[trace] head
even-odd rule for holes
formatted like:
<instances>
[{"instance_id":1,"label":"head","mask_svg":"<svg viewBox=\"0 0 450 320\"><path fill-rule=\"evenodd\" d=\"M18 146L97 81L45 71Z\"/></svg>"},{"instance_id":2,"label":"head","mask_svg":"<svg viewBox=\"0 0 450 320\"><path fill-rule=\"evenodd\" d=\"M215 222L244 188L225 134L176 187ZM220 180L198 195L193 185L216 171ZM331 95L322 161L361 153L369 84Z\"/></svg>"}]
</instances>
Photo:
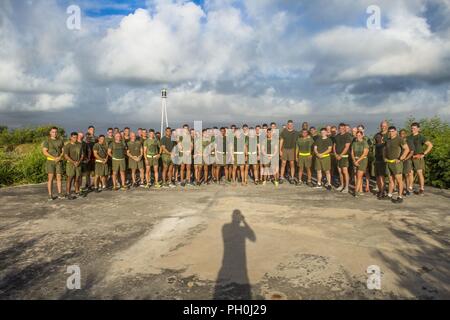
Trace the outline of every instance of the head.
<instances>
[{"instance_id":1,"label":"head","mask_svg":"<svg viewBox=\"0 0 450 320\"><path fill-rule=\"evenodd\" d=\"M127 137L129 137L130 133L130 128L129 127L125 127L123 131L124 132L124 136Z\"/></svg>"},{"instance_id":2,"label":"head","mask_svg":"<svg viewBox=\"0 0 450 320\"><path fill-rule=\"evenodd\" d=\"M294 124L292 120L288 120L287 124L287 128L290 132L291 131L294 129Z\"/></svg>"},{"instance_id":3,"label":"head","mask_svg":"<svg viewBox=\"0 0 450 320\"><path fill-rule=\"evenodd\" d=\"M388 132L389 128L389 125L387 121L385 120L381 122L380 125L380 131L384 133Z\"/></svg>"},{"instance_id":4,"label":"head","mask_svg":"<svg viewBox=\"0 0 450 320\"><path fill-rule=\"evenodd\" d=\"M317 135L317 129L313 126L311 127L310 128L310 132L311 136L313 136Z\"/></svg>"},{"instance_id":5,"label":"head","mask_svg":"<svg viewBox=\"0 0 450 320\"><path fill-rule=\"evenodd\" d=\"M396 137L398 134L397 130L395 126L392 126L388 128L389 137L391 138L391 139Z\"/></svg>"},{"instance_id":6,"label":"head","mask_svg":"<svg viewBox=\"0 0 450 320\"><path fill-rule=\"evenodd\" d=\"M84 134L82 132L78 132L78 142L82 142L84 138Z\"/></svg>"},{"instance_id":7,"label":"head","mask_svg":"<svg viewBox=\"0 0 450 320\"><path fill-rule=\"evenodd\" d=\"M326 128L321 128L320 130L320 134L322 138L326 138L328 137Z\"/></svg>"},{"instance_id":8,"label":"head","mask_svg":"<svg viewBox=\"0 0 450 320\"><path fill-rule=\"evenodd\" d=\"M113 128L108 128L107 131L107 136L109 137L113 137L113 132L114 132Z\"/></svg>"},{"instance_id":9,"label":"head","mask_svg":"<svg viewBox=\"0 0 450 320\"><path fill-rule=\"evenodd\" d=\"M133 132L131 132L130 135L130 140L131 142L135 142L136 140L136 134Z\"/></svg>"},{"instance_id":10,"label":"head","mask_svg":"<svg viewBox=\"0 0 450 320\"><path fill-rule=\"evenodd\" d=\"M260 134L261 126L260 125L256 125L255 130L256 135L259 135Z\"/></svg>"},{"instance_id":11,"label":"head","mask_svg":"<svg viewBox=\"0 0 450 320\"><path fill-rule=\"evenodd\" d=\"M361 131L357 130L357 132L355 134L356 138L358 141L362 141L364 137L364 133Z\"/></svg>"},{"instance_id":12,"label":"head","mask_svg":"<svg viewBox=\"0 0 450 320\"><path fill-rule=\"evenodd\" d=\"M165 129L165 136L167 137L171 137L172 131L173 130L169 127Z\"/></svg>"},{"instance_id":13,"label":"head","mask_svg":"<svg viewBox=\"0 0 450 320\"><path fill-rule=\"evenodd\" d=\"M310 130L309 129L309 123L307 122L303 122L302 125L302 129Z\"/></svg>"},{"instance_id":14,"label":"head","mask_svg":"<svg viewBox=\"0 0 450 320\"><path fill-rule=\"evenodd\" d=\"M405 138L407 137L407 133L406 129L401 129L399 133L401 138Z\"/></svg>"},{"instance_id":15,"label":"head","mask_svg":"<svg viewBox=\"0 0 450 320\"><path fill-rule=\"evenodd\" d=\"M274 122L273 121L270 125L270 126L273 130L277 128L277 124Z\"/></svg>"},{"instance_id":16,"label":"head","mask_svg":"<svg viewBox=\"0 0 450 320\"><path fill-rule=\"evenodd\" d=\"M337 133L337 127L335 126L331 126L331 136L335 136Z\"/></svg>"},{"instance_id":17,"label":"head","mask_svg":"<svg viewBox=\"0 0 450 320\"><path fill-rule=\"evenodd\" d=\"M352 128L350 127L351 126L347 124L345 125L346 129L347 134L348 133L352 133Z\"/></svg>"},{"instance_id":18,"label":"head","mask_svg":"<svg viewBox=\"0 0 450 320\"><path fill-rule=\"evenodd\" d=\"M339 133L341 134L345 134L347 132L346 129L346 124L342 123L340 124L339 125Z\"/></svg>"},{"instance_id":19,"label":"head","mask_svg":"<svg viewBox=\"0 0 450 320\"><path fill-rule=\"evenodd\" d=\"M147 138L148 132L147 134L147 129L142 129L141 136L144 140Z\"/></svg>"},{"instance_id":20,"label":"head","mask_svg":"<svg viewBox=\"0 0 450 320\"><path fill-rule=\"evenodd\" d=\"M122 138L122 135L120 133L116 133L114 136L114 141L117 143L121 142Z\"/></svg>"},{"instance_id":21,"label":"head","mask_svg":"<svg viewBox=\"0 0 450 320\"><path fill-rule=\"evenodd\" d=\"M247 135L249 131L249 128L247 124L244 124L242 128L245 135Z\"/></svg>"},{"instance_id":22,"label":"head","mask_svg":"<svg viewBox=\"0 0 450 320\"><path fill-rule=\"evenodd\" d=\"M161 132L156 132L156 134L155 134L158 139L161 139Z\"/></svg>"},{"instance_id":23,"label":"head","mask_svg":"<svg viewBox=\"0 0 450 320\"><path fill-rule=\"evenodd\" d=\"M363 132L364 135L365 129L364 125L361 124L357 126L357 130Z\"/></svg>"},{"instance_id":24,"label":"head","mask_svg":"<svg viewBox=\"0 0 450 320\"><path fill-rule=\"evenodd\" d=\"M95 134L95 127L93 126L89 126L88 129L88 131L87 131L89 135L94 136Z\"/></svg>"},{"instance_id":25,"label":"head","mask_svg":"<svg viewBox=\"0 0 450 320\"><path fill-rule=\"evenodd\" d=\"M50 131L49 130L49 135L52 139L56 139L58 135L58 128L56 127L52 127Z\"/></svg>"},{"instance_id":26,"label":"head","mask_svg":"<svg viewBox=\"0 0 450 320\"><path fill-rule=\"evenodd\" d=\"M267 131L268 127L268 126L265 122L262 126L262 129Z\"/></svg>"},{"instance_id":27,"label":"head","mask_svg":"<svg viewBox=\"0 0 450 320\"><path fill-rule=\"evenodd\" d=\"M114 136L116 133L120 133L120 131L118 127L115 127L113 131Z\"/></svg>"},{"instance_id":28,"label":"head","mask_svg":"<svg viewBox=\"0 0 450 320\"><path fill-rule=\"evenodd\" d=\"M307 138L309 135L309 133L307 129L302 129L301 133L303 138Z\"/></svg>"},{"instance_id":29,"label":"head","mask_svg":"<svg viewBox=\"0 0 450 320\"><path fill-rule=\"evenodd\" d=\"M232 223L235 224L240 224L243 220L243 216L241 212L239 211L241 210L234 210L232 214Z\"/></svg>"},{"instance_id":30,"label":"head","mask_svg":"<svg viewBox=\"0 0 450 320\"><path fill-rule=\"evenodd\" d=\"M267 139L271 139L272 137L272 129L271 128L267 128L266 132L267 138Z\"/></svg>"},{"instance_id":31,"label":"head","mask_svg":"<svg viewBox=\"0 0 450 320\"><path fill-rule=\"evenodd\" d=\"M70 136L70 143L76 143L78 139L78 133L76 132L72 132Z\"/></svg>"},{"instance_id":32,"label":"head","mask_svg":"<svg viewBox=\"0 0 450 320\"><path fill-rule=\"evenodd\" d=\"M352 136L356 137L356 135L358 131L357 127L353 127L352 130Z\"/></svg>"},{"instance_id":33,"label":"head","mask_svg":"<svg viewBox=\"0 0 450 320\"><path fill-rule=\"evenodd\" d=\"M331 126L329 125L327 125L326 128L328 136L332 135L331 134Z\"/></svg>"},{"instance_id":34,"label":"head","mask_svg":"<svg viewBox=\"0 0 450 320\"><path fill-rule=\"evenodd\" d=\"M378 144L382 144L383 142L383 135L382 135L379 133L377 133L374 138L375 139L375 143Z\"/></svg>"},{"instance_id":35,"label":"head","mask_svg":"<svg viewBox=\"0 0 450 320\"><path fill-rule=\"evenodd\" d=\"M415 135L419 134L420 130L420 124L417 122L415 122L411 124L411 132L414 136Z\"/></svg>"},{"instance_id":36,"label":"head","mask_svg":"<svg viewBox=\"0 0 450 320\"><path fill-rule=\"evenodd\" d=\"M150 129L149 133L149 137L152 139L156 138L155 137L155 133L154 129Z\"/></svg>"},{"instance_id":37,"label":"head","mask_svg":"<svg viewBox=\"0 0 450 320\"><path fill-rule=\"evenodd\" d=\"M105 140L105 136L104 135L100 135L98 138L98 143L100 144L104 144Z\"/></svg>"}]
</instances>

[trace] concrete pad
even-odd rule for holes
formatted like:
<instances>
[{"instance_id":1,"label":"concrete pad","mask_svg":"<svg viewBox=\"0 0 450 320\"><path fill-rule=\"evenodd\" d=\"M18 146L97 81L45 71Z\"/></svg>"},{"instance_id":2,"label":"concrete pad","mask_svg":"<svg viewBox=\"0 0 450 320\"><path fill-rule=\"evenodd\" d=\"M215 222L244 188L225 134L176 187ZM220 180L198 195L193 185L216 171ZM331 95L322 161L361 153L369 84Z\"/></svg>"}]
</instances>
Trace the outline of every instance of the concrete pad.
<instances>
[{"instance_id":1,"label":"concrete pad","mask_svg":"<svg viewBox=\"0 0 450 320\"><path fill-rule=\"evenodd\" d=\"M450 192L430 188L424 197L410 196L400 205L378 200L371 194L356 199L349 195L283 184L277 189L273 186L208 186L159 190L136 189L125 192L106 191L99 194L91 193L84 198L46 202L45 185L0 189L0 299L211 299L425 299L450 298L449 222ZM81 290L70 290L66 288L67 266L78 265L81 271ZM367 288L368 266L378 266L381 272L381 291ZM239 211L245 218L246 224L232 221L233 211Z\"/></svg>"}]
</instances>

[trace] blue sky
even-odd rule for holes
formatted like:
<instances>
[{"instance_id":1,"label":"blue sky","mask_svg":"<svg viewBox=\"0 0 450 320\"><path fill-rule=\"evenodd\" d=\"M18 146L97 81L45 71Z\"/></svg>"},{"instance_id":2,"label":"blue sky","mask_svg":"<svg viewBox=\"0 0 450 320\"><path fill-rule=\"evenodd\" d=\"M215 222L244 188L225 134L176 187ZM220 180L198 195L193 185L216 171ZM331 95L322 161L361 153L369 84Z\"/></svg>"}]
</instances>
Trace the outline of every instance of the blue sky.
<instances>
[{"instance_id":1,"label":"blue sky","mask_svg":"<svg viewBox=\"0 0 450 320\"><path fill-rule=\"evenodd\" d=\"M448 120L450 112L450 2L441 0L379 0L382 27L379 31L366 28L368 0L256 0L234 1L207 0L203 1L141 0L126 1L112 0L99 1L77 0L19 1L5 0L0 3L0 41L3 45L0 49L0 119L11 127L46 122L55 122L62 125L81 126L87 121L104 126L114 123L133 125L158 122L160 105L159 90L163 87L169 88L170 119L178 123L200 120L210 123L284 121L291 118L299 122L307 120L318 125L343 121L354 123L365 122L375 125L383 118L390 118L400 124L410 115L418 118L436 115ZM75 3L81 7L81 30L68 29L66 7Z\"/></svg>"}]
</instances>

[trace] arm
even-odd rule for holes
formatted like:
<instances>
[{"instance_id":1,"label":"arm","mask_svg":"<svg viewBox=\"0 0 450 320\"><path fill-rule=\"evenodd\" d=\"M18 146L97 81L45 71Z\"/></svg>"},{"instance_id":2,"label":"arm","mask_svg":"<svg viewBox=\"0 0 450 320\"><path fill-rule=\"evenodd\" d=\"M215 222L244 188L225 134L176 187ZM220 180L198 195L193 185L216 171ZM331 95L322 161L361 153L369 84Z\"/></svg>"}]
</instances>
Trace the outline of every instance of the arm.
<instances>
[{"instance_id":1,"label":"arm","mask_svg":"<svg viewBox=\"0 0 450 320\"><path fill-rule=\"evenodd\" d=\"M403 151L398 162L403 161L405 160L408 155L410 151L409 147L408 146L406 142L403 146L402 144Z\"/></svg>"}]
</instances>

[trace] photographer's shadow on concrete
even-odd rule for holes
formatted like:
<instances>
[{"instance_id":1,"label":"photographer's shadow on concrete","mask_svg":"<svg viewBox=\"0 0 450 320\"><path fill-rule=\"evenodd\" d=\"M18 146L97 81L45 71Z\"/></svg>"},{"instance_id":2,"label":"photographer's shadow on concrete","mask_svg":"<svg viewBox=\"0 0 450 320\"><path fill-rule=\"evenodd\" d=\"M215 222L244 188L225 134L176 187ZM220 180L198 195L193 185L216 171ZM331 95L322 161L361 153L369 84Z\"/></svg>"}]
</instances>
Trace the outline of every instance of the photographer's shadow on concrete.
<instances>
[{"instance_id":1,"label":"photographer's shadow on concrete","mask_svg":"<svg viewBox=\"0 0 450 320\"><path fill-rule=\"evenodd\" d=\"M256 236L254 232L245 220L240 210L233 210L231 222L223 225L222 230L222 234L224 247L224 251L221 269L219 271L215 287L213 299L220 300L247 300L252 299L251 288L250 282L248 276L246 250L246 239L256 242Z\"/></svg>"}]
</instances>

